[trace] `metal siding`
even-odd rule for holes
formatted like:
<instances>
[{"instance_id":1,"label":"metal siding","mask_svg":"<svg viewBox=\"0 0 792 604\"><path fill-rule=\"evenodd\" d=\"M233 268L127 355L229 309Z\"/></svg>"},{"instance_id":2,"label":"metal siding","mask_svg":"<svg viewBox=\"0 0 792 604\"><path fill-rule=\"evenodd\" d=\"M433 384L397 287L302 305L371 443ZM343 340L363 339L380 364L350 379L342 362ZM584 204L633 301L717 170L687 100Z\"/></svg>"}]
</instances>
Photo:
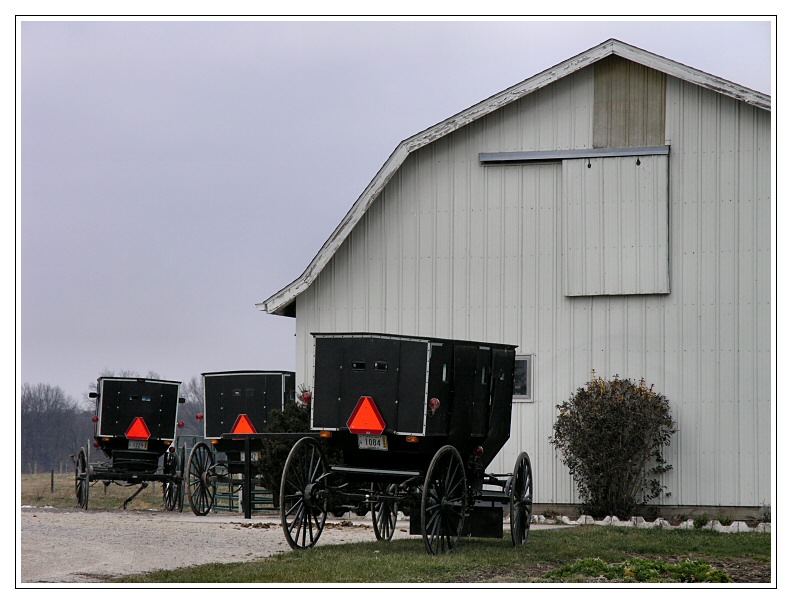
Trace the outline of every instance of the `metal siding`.
<instances>
[{"instance_id":1,"label":"metal siding","mask_svg":"<svg viewBox=\"0 0 792 604\"><path fill-rule=\"evenodd\" d=\"M564 184L563 214L564 218L564 264L565 294L571 296L667 293L669 288L668 267L668 157L659 156L576 159L563 160Z\"/></svg>"},{"instance_id":2,"label":"metal siding","mask_svg":"<svg viewBox=\"0 0 792 604\"><path fill-rule=\"evenodd\" d=\"M536 483L535 502L577 502L573 481L549 443L557 405L591 377L592 368L601 376L643 377L670 400L679 429L667 454L674 468L665 480L672 495L658 503L676 505L757 505L770 499L770 149L768 113L668 76L665 142L670 143L668 229L670 295L565 298L561 164L484 167L477 160L480 152L581 148L592 147L593 76L589 69L558 81L411 154L377 198L364 225L359 224L315 281L297 299L298 383L312 384L312 331L347 331L364 324L366 329L403 334L518 343L518 354L535 354L535 403L514 403L510 440L489 467L492 472L511 472L518 451L530 453ZM648 227L654 219L640 222L636 244L664 236ZM367 308L352 312L353 296L367 290ZM353 264L364 239L368 263ZM635 187L657 188L657 181L635 181Z\"/></svg>"},{"instance_id":3,"label":"metal siding","mask_svg":"<svg viewBox=\"0 0 792 604\"><path fill-rule=\"evenodd\" d=\"M666 323L679 325L666 333L675 336L666 343L666 394L675 402L681 430L671 457L676 469L673 489L685 503L715 505L757 505L770 497L770 408L770 322L759 320L755 306L770 307L770 281L761 283L761 276L770 272L770 256L759 249L770 240L769 148L757 143L757 138L769 136L769 114L669 77L668 97L667 138L671 140L672 292L666 314ZM766 219L757 224L756 213L764 213ZM764 344L751 346L757 340Z\"/></svg>"}]
</instances>

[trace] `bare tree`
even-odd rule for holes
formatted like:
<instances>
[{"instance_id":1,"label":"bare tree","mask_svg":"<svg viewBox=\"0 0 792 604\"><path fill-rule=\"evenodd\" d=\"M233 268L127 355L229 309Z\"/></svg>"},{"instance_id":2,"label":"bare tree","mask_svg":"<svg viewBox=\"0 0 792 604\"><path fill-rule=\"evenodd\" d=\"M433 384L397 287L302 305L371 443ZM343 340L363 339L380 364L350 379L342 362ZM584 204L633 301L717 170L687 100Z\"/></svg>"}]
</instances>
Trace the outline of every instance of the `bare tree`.
<instances>
[{"instance_id":1,"label":"bare tree","mask_svg":"<svg viewBox=\"0 0 792 604\"><path fill-rule=\"evenodd\" d=\"M71 463L70 456L82 446L87 444L93 433L93 426L90 412L81 408L77 401L66 395L60 387L44 384L31 385L26 383L22 386L21 397L21 469L26 472L58 470Z\"/></svg>"},{"instance_id":2,"label":"bare tree","mask_svg":"<svg viewBox=\"0 0 792 604\"><path fill-rule=\"evenodd\" d=\"M204 387L202 379L193 376L189 381L182 384L182 396L185 400L184 404L180 405L178 413L179 420L184 421L185 425L180 432L185 435L203 436L204 430L203 423L197 419L197 415L203 413L204 409Z\"/></svg>"}]
</instances>

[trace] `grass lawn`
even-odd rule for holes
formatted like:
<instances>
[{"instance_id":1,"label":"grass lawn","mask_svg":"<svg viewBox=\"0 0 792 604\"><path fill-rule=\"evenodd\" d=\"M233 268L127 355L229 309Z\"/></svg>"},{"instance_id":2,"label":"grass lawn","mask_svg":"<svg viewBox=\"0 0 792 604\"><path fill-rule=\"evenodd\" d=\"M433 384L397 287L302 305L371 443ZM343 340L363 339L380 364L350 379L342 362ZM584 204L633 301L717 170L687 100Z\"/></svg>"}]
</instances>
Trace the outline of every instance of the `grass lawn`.
<instances>
[{"instance_id":1,"label":"grass lawn","mask_svg":"<svg viewBox=\"0 0 792 604\"><path fill-rule=\"evenodd\" d=\"M22 474L20 499L22 504L41 507L48 506L59 508L76 508L75 480L73 474L48 473ZM127 498L133 494L137 487L124 487L113 484L107 486L99 482L91 485L89 492L89 510L105 510L120 509ZM128 510L143 510L164 508L161 483L150 483L128 506ZM185 505L189 507L185 499Z\"/></svg>"},{"instance_id":2,"label":"grass lawn","mask_svg":"<svg viewBox=\"0 0 792 604\"><path fill-rule=\"evenodd\" d=\"M770 581L770 533L722 534L710 531L643 529L589 526L551 530L534 530L524 547L514 549L508 535L502 540L463 538L457 550L448 555L428 556L421 540L396 540L390 543L374 542L321 546L244 564L212 564L171 571L163 571L125 578L120 583L281 583L287 584L346 583L378 584L479 583L682 582L722 582L753 583ZM629 562L616 570L607 565ZM603 565L611 570L602 576Z\"/></svg>"}]
</instances>

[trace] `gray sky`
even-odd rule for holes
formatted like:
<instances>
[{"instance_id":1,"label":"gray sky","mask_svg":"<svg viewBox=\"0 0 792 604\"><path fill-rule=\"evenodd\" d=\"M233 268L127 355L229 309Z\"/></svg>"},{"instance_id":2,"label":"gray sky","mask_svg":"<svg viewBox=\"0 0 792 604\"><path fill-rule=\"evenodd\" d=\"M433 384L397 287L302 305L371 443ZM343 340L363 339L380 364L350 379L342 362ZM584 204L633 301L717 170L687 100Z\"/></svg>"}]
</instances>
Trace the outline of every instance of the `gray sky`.
<instances>
[{"instance_id":1,"label":"gray sky","mask_svg":"<svg viewBox=\"0 0 792 604\"><path fill-rule=\"evenodd\" d=\"M53 384L79 399L104 369L159 373L162 378L185 381L206 371L295 368L294 319L268 316L254 306L297 278L400 141L512 85L612 37L764 93L771 93L771 25L769 21L513 22L130 22L24 21L21 26L21 305L17 310L22 382Z\"/></svg>"}]
</instances>

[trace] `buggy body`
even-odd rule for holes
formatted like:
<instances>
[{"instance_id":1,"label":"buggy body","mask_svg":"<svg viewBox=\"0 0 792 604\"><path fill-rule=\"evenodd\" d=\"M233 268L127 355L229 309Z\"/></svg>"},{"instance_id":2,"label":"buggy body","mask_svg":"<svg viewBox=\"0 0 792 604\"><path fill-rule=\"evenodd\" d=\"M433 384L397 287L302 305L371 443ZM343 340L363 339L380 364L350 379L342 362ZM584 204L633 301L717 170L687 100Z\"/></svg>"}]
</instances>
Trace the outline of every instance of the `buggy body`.
<instances>
[{"instance_id":1,"label":"buggy body","mask_svg":"<svg viewBox=\"0 0 792 604\"><path fill-rule=\"evenodd\" d=\"M227 485L231 493L241 492L246 517L250 517L252 508L251 495L253 479L258 475L259 463L266 440L273 437L267 432L270 414L274 411L282 411L287 402L295 400L295 373L286 371L244 370L203 373L204 403L201 419L204 429L204 442L197 443L190 453L187 465L187 494L190 505L195 515L205 515L213 509L219 483Z\"/></svg>"},{"instance_id":2,"label":"buggy body","mask_svg":"<svg viewBox=\"0 0 792 604\"><path fill-rule=\"evenodd\" d=\"M486 467L509 438L514 372L515 346L374 334L314 334L315 384L312 408L311 429L318 431L330 431L327 446L341 450L345 466L386 470L418 471L427 468L433 456L442 446L452 445L465 457L477 454L477 464ZM382 419L381 443L372 437L376 431L350 427L356 407L365 398L377 409Z\"/></svg>"},{"instance_id":3,"label":"buggy body","mask_svg":"<svg viewBox=\"0 0 792 604\"><path fill-rule=\"evenodd\" d=\"M96 400L94 438L94 448L102 452L105 460L92 463L88 460L90 448L80 450L76 458L75 486L79 507L87 508L89 487L92 482L101 481L128 485L141 485L139 490L124 503L124 508L150 482L162 482L166 507L173 509L178 505L181 494L181 472L183 465L183 452L180 456L175 449L178 404L184 400L179 397L181 382L146 378L124 377L100 377L97 381L97 390L89 395Z\"/></svg>"}]
</instances>

